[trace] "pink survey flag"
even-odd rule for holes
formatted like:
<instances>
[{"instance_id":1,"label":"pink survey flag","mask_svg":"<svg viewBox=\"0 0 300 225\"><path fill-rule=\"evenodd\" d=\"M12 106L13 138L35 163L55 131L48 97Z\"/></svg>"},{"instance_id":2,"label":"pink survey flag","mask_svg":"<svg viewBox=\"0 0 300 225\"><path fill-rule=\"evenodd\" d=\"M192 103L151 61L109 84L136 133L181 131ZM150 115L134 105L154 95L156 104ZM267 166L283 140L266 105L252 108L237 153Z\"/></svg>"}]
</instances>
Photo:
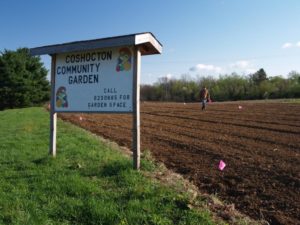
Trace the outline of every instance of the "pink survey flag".
<instances>
[{"instance_id":1,"label":"pink survey flag","mask_svg":"<svg viewBox=\"0 0 300 225\"><path fill-rule=\"evenodd\" d=\"M83 118L80 116L79 119L81 122Z\"/></svg>"},{"instance_id":2,"label":"pink survey flag","mask_svg":"<svg viewBox=\"0 0 300 225\"><path fill-rule=\"evenodd\" d=\"M218 169L222 171L226 166L225 162L222 160L220 160L218 168L220 168Z\"/></svg>"},{"instance_id":3,"label":"pink survey flag","mask_svg":"<svg viewBox=\"0 0 300 225\"><path fill-rule=\"evenodd\" d=\"M241 107L239 104L238 109L242 109L242 105Z\"/></svg>"}]
</instances>

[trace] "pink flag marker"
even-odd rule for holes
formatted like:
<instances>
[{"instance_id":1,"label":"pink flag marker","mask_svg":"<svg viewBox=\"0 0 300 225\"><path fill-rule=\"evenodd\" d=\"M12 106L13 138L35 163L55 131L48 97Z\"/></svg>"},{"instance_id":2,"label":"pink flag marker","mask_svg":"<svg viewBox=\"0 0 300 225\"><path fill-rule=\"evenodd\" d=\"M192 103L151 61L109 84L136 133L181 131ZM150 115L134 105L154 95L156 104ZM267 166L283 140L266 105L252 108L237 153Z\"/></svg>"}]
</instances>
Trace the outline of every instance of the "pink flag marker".
<instances>
[{"instance_id":1,"label":"pink flag marker","mask_svg":"<svg viewBox=\"0 0 300 225\"><path fill-rule=\"evenodd\" d=\"M79 119L81 122L83 118L80 116Z\"/></svg>"},{"instance_id":2,"label":"pink flag marker","mask_svg":"<svg viewBox=\"0 0 300 225\"><path fill-rule=\"evenodd\" d=\"M242 105L241 107L239 104L238 109L242 109Z\"/></svg>"},{"instance_id":3,"label":"pink flag marker","mask_svg":"<svg viewBox=\"0 0 300 225\"><path fill-rule=\"evenodd\" d=\"M220 160L218 168L220 168L218 169L222 171L226 166L225 162L222 160Z\"/></svg>"}]
</instances>

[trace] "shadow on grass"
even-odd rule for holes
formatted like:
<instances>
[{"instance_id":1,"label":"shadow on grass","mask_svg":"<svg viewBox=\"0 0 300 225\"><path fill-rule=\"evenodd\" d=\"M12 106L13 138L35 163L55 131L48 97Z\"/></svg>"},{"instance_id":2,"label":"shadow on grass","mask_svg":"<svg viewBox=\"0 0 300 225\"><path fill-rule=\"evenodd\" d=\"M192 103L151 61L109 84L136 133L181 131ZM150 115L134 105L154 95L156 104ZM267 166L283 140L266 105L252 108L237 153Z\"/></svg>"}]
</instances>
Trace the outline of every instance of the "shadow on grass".
<instances>
[{"instance_id":1,"label":"shadow on grass","mask_svg":"<svg viewBox=\"0 0 300 225\"><path fill-rule=\"evenodd\" d=\"M100 173L99 175L103 177L109 177L116 176L122 173L127 171L132 170L132 166L130 162L128 161L112 161L112 162L108 164L103 166L101 170L99 171Z\"/></svg>"},{"instance_id":2,"label":"shadow on grass","mask_svg":"<svg viewBox=\"0 0 300 225\"><path fill-rule=\"evenodd\" d=\"M51 162L51 157L47 156L44 157L40 158L39 158L32 161L34 164L38 165L42 165L49 164L50 160Z\"/></svg>"},{"instance_id":3,"label":"shadow on grass","mask_svg":"<svg viewBox=\"0 0 300 225\"><path fill-rule=\"evenodd\" d=\"M126 172L133 171L131 162L127 161L111 161L104 164L100 164L99 166L95 167L91 167L81 170L80 174L83 176L88 177L96 177L101 179L102 178L106 178L118 176L125 173Z\"/></svg>"}]
</instances>

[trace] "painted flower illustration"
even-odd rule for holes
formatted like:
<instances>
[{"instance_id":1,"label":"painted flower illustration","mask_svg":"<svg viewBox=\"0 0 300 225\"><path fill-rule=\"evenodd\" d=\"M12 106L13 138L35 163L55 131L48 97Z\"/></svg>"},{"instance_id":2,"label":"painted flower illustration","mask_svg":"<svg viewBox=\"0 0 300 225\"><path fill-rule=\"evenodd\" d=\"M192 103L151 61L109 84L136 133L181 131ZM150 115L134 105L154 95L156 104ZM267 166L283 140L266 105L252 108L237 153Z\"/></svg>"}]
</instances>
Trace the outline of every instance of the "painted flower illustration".
<instances>
[{"instance_id":1,"label":"painted flower illustration","mask_svg":"<svg viewBox=\"0 0 300 225\"><path fill-rule=\"evenodd\" d=\"M129 48L121 48L119 51L119 55L117 64L116 69L117 72L122 71L129 71L131 68L131 52Z\"/></svg>"},{"instance_id":2,"label":"painted flower illustration","mask_svg":"<svg viewBox=\"0 0 300 225\"><path fill-rule=\"evenodd\" d=\"M68 106L67 96L66 92L66 88L62 86L58 88L56 94L56 107L61 108L67 108Z\"/></svg>"}]
</instances>

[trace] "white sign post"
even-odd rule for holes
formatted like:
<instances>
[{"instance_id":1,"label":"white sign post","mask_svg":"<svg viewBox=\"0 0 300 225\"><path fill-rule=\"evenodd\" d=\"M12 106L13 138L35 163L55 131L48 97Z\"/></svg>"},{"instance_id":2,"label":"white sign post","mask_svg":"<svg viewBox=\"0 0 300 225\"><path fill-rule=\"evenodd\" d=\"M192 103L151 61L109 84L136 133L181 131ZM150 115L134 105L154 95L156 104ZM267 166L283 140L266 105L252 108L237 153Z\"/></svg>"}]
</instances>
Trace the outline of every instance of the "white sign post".
<instances>
[{"instance_id":1,"label":"white sign post","mask_svg":"<svg viewBox=\"0 0 300 225\"><path fill-rule=\"evenodd\" d=\"M55 109L55 97L53 94L55 91L55 69L56 55L52 55L51 58L51 90L50 109L50 137L49 154L50 154L55 157L56 155L56 135L57 119L57 115L54 109Z\"/></svg>"},{"instance_id":2,"label":"white sign post","mask_svg":"<svg viewBox=\"0 0 300 225\"><path fill-rule=\"evenodd\" d=\"M133 139L132 140L133 160L133 165L135 169L139 169L140 167L140 71L141 67L140 65L141 53L139 49L137 49L139 48L135 49L134 65L135 65L134 69L133 90L133 97L134 95L133 104L133 130L132 135Z\"/></svg>"},{"instance_id":3,"label":"white sign post","mask_svg":"<svg viewBox=\"0 0 300 225\"><path fill-rule=\"evenodd\" d=\"M58 45L47 46L30 49L32 55L50 54L52 58L51 69L51 86L50 119L50 147L49 151L52 156L56 156L56 123L57 113L63 112L116 113L132 113L133 117L133 142L132 146L133 154L133 164L135 169L140 169L140 67L141 55L157 54L161 53L162 47L151 33L136 34L95 40L75 42Z\"/></svg>"}]
</instances>

